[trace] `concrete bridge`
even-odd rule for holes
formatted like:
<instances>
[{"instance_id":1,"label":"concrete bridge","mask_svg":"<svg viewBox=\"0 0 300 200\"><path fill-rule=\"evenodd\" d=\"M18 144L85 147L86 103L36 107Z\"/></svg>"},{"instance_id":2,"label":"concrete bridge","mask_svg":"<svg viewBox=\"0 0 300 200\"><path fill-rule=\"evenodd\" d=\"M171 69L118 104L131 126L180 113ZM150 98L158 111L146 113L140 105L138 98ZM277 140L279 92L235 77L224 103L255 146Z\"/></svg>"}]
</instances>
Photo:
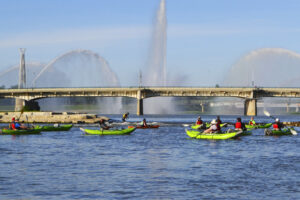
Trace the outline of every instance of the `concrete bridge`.
<instances>
[{"instance_id":1,"label":"concrete bridge","mask_svg":"<svg viewBox=\"0 0 300 200\"><path fill-rule=\"evenodd\" d=\"M257 99L265 97L277 97L300 98L300 88L221 88L208 88L186 87L131 87L129 88L43 88L21 89L0 89L0 98L16 98L25 100L25 104L31 105L35 100L43 98L64 97L92 97L90 96L99 97L128 97L137 99L137 115L143 115L143 99L153 97L236 97L245 99L244 108L244 115L257 115Z\"/></svg>"}]
</instances>

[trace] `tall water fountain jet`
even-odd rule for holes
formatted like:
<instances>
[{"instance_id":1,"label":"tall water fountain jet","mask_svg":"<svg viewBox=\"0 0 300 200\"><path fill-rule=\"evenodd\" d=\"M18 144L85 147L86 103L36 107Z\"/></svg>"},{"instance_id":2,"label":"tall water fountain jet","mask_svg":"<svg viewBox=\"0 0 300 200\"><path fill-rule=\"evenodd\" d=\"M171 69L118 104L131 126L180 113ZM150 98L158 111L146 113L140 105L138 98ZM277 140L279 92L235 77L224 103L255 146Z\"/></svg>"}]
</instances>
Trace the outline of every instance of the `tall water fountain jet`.
<instances>
[{"instance_id":1,"label":"tall water fountain jet","mask_svg":"<svg viewBox=\"0 0 300 200\"><path fill-rule=\"evenodd\" d=\"M154 24L151 43L151 46L149 54L149 58L146 71L143 75L144 78L143 83L144 86L167 86L167 81L166 58L167 33L166 0L161 0L155 19ZM171 98L156 98L154 99L146 99L144 109L146 113L152 113L159 114L168 113L173 110L171 104Z\"/></svg>"},{"instance_id":2,"label":"tall water fountain jet","mask_svg":"<svg viewBox=\"0 0 300 200\"><path fill-rule=\"evenodd\" d=\"M166 54L167 26L166 9L166 5L165 0L161 0L159 8L156 15L153 31L152 36L151 46L149 54L149 58L147 72L144 76L145 78L144 86L166 86L167 82L166 77Z\"/></svg>"}]
</instances>

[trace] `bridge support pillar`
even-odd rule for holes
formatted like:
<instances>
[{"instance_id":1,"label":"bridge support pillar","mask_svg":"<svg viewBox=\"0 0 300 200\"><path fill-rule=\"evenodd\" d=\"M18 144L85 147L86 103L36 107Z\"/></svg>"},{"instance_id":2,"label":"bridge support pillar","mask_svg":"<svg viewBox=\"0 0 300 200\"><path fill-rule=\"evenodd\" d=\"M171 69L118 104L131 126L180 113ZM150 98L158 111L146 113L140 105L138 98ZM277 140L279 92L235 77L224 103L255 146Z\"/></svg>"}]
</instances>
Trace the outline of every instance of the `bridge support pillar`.
<instances>
[{"instance_id":1,"label":"bridge support pillar","mask_svg":"<svg viewBox=\"0 0 300 200\"><path fill-rule=\"evenodd\" d=\"M15 100L15 110L16 112L20 112L24 106L25 104L25 100L17 98Z\"/></svg>"},{"instance_id":2,"label":"bridge support pillar","mask_svg":"<svg viewBox=\"0 0 300 200\"><path fill-rule=\"evenodd\" d=\"M143 99L137 99L137 113L138 117L139 115L143 115Z\"/></svg>"},{"instance_id":3,"label":"bridge support pillar","mask_svg":"<svg viewBox=\"0 0 300 200\"><path fill-rule=\"evenodd\" d=\"M257 100L255 99L247 99L245 100L244 111L244 115L249 116L256 116L257 114Z\"/></svg>"},{"instance_id":4,"label":"bridge support pillar","mask_svg":"<svg viewBox=\"0 0 300 200\"><path fill-rule=\"evenodd\" d=\"M24 106L27 112L28 111L38 111L40 110L40 106L39 106L38 102L37 102L33 100L28 101L21 99L16 99L15 102L15 111L16 111L20 112L23 108Z\"/></svg>"}]
</instances>

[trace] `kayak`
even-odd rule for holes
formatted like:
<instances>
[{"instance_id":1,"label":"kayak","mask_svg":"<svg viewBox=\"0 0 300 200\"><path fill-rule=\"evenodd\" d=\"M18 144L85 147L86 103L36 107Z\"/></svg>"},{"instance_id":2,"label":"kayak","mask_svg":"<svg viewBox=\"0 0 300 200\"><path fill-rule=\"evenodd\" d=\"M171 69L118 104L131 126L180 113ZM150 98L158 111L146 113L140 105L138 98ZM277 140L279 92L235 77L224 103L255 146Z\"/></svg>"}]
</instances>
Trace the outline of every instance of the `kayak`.
<instances>
[{"instance_id":1,"label":"kayak","mask_svg":"<svg viewBox=\"0 0 300 200\"><path fill-rule=\"evenodd\" d=\"M138 129L144 129L155 128L159 128L159 125L150 125L144 126L138 125L140 126L128 126L128 128L134 128L134 127Z\"/></svg>"},{"instance_id":2,"label":"kayak","mask_svg":"<svg viewBox=\"0 0 300 200\"><path fill-rule=\"evenodd\" d=\"M35 134L39 134L41 133L41 129L21 129L17 130L7 129L3 129L1 130L0 128L0 135L24 135Z\"/></svg>"},{"instance_id":3,"label":"kayak","mask_svg":"<svg viewBox=\"0 0 300 200\"><path fill-rule=\"evenodd\" d=\"M235 138L239 136L244 132L240 131L236 131L231 133L209 133L205 134L195 130L190 130L186 129L186 132L189 137L197 139L212 139L216 140L223 139L230 139Z\"/></svg>"},{"instance_id":4,"label":"kayak","mask_svg":"<svg viewBox=\"0 0 300 200\"><path fill-rule=\"evenodd\" d=\"M38 126L38 125L33 128L37 129L41 129L43 131L67 131L71 129L73 125L72 124L70 125L51 126Z\"/></svg>"},{"instance_id":5,"label":"kayak","mask_svg":"<svg viewBox=\"0 0 300 200\"><path fill-rule=\"evenodd\" d=\"M245 127L248 129L266 128L268 128L272 126L272 123L269 123L265 124L253 125L245 124Z\"/></svg>"},{"instance_id":6,"label":"kayak","mask_svg":"<svg viewBox=\"0 0 300 200\"><path fill-rule=\"evenodd\" d=\"M291 130L295 130L291 128L286 128L281 130L275 130L267 129L266 128L264 132L266 136L278 136L289 135L293 135L291 131Z\"/></svg>"},{"instance_id":7,"label":"kayak","mask_svg":"<svg viewBox=\"0 0 300 200\"><path fill-rule=\"evenodd\" d=\"M200 126L202 125L193 125L192 124L191 129L199 129L200 128L201 130ZM209 128L210 124L211 123L206 123L206 128ZM220 127L222 127L228 124L226 123L222 124L220 124Z\"/></svg>"},{"instance_id":8,"label":"kayak","mask_svg":"<svg viewBox=\"0 0 300 200\"><path fill-rule=\"evenodd\" d=\"M134 127L132 128L122 129L117 129L105 130L85 129L81 128L79 129L83 131L84 132L86 133L84 134L93 135L127 135L133 132L136 128Z\"/></svg>"}]
</instances>

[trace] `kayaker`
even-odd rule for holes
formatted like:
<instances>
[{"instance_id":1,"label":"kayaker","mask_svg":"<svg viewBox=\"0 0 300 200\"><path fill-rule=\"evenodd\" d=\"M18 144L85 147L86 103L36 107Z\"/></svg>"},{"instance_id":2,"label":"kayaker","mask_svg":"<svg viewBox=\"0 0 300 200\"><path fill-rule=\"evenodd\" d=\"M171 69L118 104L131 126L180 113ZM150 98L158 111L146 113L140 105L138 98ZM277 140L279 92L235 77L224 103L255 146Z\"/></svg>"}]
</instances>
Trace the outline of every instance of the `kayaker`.
<instances>
[{"instance_id":1,"label":"kayaker","mask_svg":"<svg viewBox=\"0 0 300 200\"><path fill-rule=\"evenodd\" d=\"M236 122L235 125L235 130L244 130L242 131L246 130L245 124L242 122L240 117L238 117Z\"/></svg>"},{"instance_id":2,"label":"kayaker","mask_svg":"<svg viewBox=\"0 0 300 200\"><path fill-rule=\"evenodd\" d=\"M200 116L197 118L196 125L202 125L203 123L203 121L202 121Z\"/></svg>"},{"instance_id":3,"label":"kayaker","mask_svg":"<svg viewBox=\"0 0 300 200\"><path fill-rule=\"evenodd\" d=\"M280 120L281 119L277 118L276 117L275 122L273 125L273 129L276 130L282 130L280 129L284 127L284 126L280 121Z\"/></svg>"},{"instance_id":4,"label":"kayaker","mask_svg":"<svg viewBox=\"0 0 300 200\"><path fill-rule=\"evenodd\" d=\"M200 116L197 118L196 125L200 125L198 129L206 129L206 124L204 123L203 122Z\"/></svg>"},{"instance_id":5,"label":"kayaker","mask_svg":"<svg viewBox=\"0 0 300 200\"><path fill-rule=\"evenodd\" d=\"M221 132L221 127L222 121L220 120L220 116L217 116L216 122L217 124L216 123L217 129L218 130L216 131Z\"/></svg>"},{"instance_id":6,"label":"kayaker","mask_svg":"<svg viewBox=\"0 0 300 200\"><path fill-rule=\"evenodd\" d=\"M12 118L12 123L10 123L9 128L13 130L16 130L16 125L15 127L16 122L15 121L15 117Z\"/></svg>"},{"instance_id":7,"label":"kayaker","mask_svg":"<svg viewBox=\"0 0 300 200\"><path fill-rule=\"evenodd\" d=\"M211 122L211 123L210 127L203 132L204 133L214 133L218 132L221 133L221 131L218 131L217 124L216 118L215 120L214 118Z\"/></svg>"},{"instance_id":8,"label":"kayaker","mask_svg":"<svg viewBox=\"0 0 300 200\"><path fill-rule=\"evenodd\" d=\"M100 119L99 124L100 128L103 130L108 130L110 127L105 124L104 119Z\"/></svg>"},{"instance_id":9,"label":"kayaker","mask_svg":"<svg viewBox=\"0 0 300 200\"><path fill-rule=\"evenodd\" d=\"M142 122L141 121L141 125L144 127L147 127L148 126L145 118L144 118Z\"/></svg>"},{"instance_id":10,"label":"kayaker","mask_svg":"<svg viewBox=\"0 0 300 200\"><path fill-rule=\"evenodd\" d=\"M222 125L222 121L220 120L220 116L217 116L216 122L220 125L221 123Z\"/></svg>"},{"instance_id":11,"label":"kayaker","mask_svg":"<svg viewBox=\"0 0 300 200\"><path fill-rule=\"evenodd\" d=\"M19 123L18 120L15 120L15 129L20 129L18 130L23 129L29 129L27 127L22 124L23 123L25 122L23 120L22 123Z\"/></svg>"},{"instance_id":12,"label":"kayaker","mask_svg":"<svg viewBox=\"0 0 300 200\"><path fill-rule=\"evenodd\" d=\"M254 121L254 116L253 118L252 116L249 122L249 125L253 126L257 123Z\"/></svg>"},{"instance_id":13,"label":"kayaker","mask_svg":"<svg viewBox=\"0 0 300 200\"><path fill-rule=\"evenodd\" d=\"M126 119L130 118L128 117L129 113L129 112L125 113L124 113L122 117L122 121L125 122L126 120Z\"/></svg>"}]
</instances>

